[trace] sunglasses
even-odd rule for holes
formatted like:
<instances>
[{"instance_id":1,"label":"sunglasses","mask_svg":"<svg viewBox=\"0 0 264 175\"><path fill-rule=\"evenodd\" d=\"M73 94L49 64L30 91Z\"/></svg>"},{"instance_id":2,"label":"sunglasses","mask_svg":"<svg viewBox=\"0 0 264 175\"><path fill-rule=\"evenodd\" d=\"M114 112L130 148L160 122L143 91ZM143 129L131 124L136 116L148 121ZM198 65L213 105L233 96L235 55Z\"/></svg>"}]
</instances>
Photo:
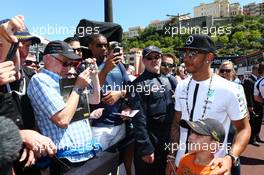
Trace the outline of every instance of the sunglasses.
<instances>
[{"instance_id":1,"label":"sunglasses","mask_svg":"<svg viewBox=\"0 0 264 175\"><path fill-rule=\"evenodd\" d=\"M79 75L76 73L67 73L68 78L69 77L73 77L71 76L77 77Z\"/></svg>"},{"instance_id":2,"label":"sunglasses","mask_svg":"<svg viewBox=\"0 0 264 175\"><path fill-rule=\"evenodd\" d=\"M37 61L25 60L25 65L29 66L33 64L38 65L38 62Z\"/></svg>"},{"instance_id":3,"label":"sunglasses","mask_svg":"<svg viewBox=\"0 0 264 175\"><path fill-rule=\"evenodd\" d=\"M219 72L222 73L229 73L233 70L229 69L220 69Z\"/></svg>"},{"instance_id":4,"label":"sunglasses","mask_svg":"<svg viewBox=\"0 0 264 175\"><path fill-rule=\"evenodd\" d=\"M153 56L149 56L143 57L146 59L150 61L155 59L156 60L163 58L162 57L162 55L160 54L158 55Z\"/></svg>"},{"instance_id":5,"label":"sunglasses","mask_svg":"<svg viewBox=\"0 0 264 175\"><path fill-rule=\"evenodd\" d=\"M193 59L196 55L201 54L205 54L209 53L205 51L202 51L198 50L200 51L196 50L191 50L187 51L183 51L181 54L181 57L184 58L189 57L187 58L192 58Z\"/></svg>"},{"instance_id":6,"label":"sunglasses","mask_svg":"<svg viewBox=\"0 0 264 175\"><path fill-rule=\"evenodd\" d=\"M109 45L107 44L99 43L95 45L97 46L95 47L100 48L104 48L102 47L108 48Z\"/></svg>"},{"instance_id":7,"label":"sunglasses","mask_svg":"<svg viewBox=\"0 0 264 175\"><path fill-rule=\"evenodd\" d=\"M81 48L73 48L73 51L76 52L77 51L78 52L82 52Z\"/></svg>"},{"instance_id":8,"label":"sunglasses","mask_svg":"<svg viewBox=\"0 0 264 175\"><path fill-rule=\"evenodd\" d=\"M163 62L162 61L161 66L168 68L173 68L174 66L174 64Z\"/></svg>"},{"instance_id":9,"label":"sunglasses","mask_svg":"<svg viewBox=\"0 0 264 175\"><path fill-rule=\"evenodd\" d=\"M70 66L71 67L76 65L72 62L65 62L61 60L57 57L53 55L50 55L57 60L61 63L62 63L62 66L65 67L69 67Z\"/></svg>"}]
</instances>

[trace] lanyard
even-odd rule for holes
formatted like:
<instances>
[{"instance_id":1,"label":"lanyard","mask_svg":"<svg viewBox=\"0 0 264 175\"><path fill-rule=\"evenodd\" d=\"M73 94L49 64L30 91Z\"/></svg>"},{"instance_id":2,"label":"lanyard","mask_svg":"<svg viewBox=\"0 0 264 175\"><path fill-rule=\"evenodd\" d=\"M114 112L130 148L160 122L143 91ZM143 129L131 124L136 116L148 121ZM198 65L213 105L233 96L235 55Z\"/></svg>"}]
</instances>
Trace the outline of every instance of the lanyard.
<instances>
[{"instance_id":1,"label":"lanyard","mask_svg":"<svg viewBox=\"0 0 264 175\"><path fill-rule=\"evenodd\" d=\"M200 85L196 83L196 84L193 97L193 105L191 111L192 112L189 112L189 108L188 99L190 84L192 80L192 78L191 78L187 86L186 101L186 106L189 117L189 120L192 121L193 121L193 115L195 107L197 97L199 86ZM206 99L205 102L204 108L202 116L203 119L204 117L206 112L209 96L211 90L212 80L213 76L211 76L209 84L209 86ZM186 141L186 148L185 153L189 152L188 151L188 139L190 135L191 131L189 130L188 130Z\"/></svg>"}]
</instances>

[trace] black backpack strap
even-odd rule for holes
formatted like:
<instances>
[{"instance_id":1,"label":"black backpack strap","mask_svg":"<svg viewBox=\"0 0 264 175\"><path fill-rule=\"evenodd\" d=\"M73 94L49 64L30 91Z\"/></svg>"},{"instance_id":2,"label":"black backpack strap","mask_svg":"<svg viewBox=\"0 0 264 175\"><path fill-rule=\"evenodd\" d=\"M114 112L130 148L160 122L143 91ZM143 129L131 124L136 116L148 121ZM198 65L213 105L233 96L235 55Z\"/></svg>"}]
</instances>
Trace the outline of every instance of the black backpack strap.
<instances>
[{"instance_id":1,"label":"black backpack strap","mask_svg":"<svg viewBox=\"0 0 264 175\"><path fill-rule=\"evenodd\" d=\"M169 81L171 85L172 90L174 91L175 90L178 83L176 77L174 81L172 78L174 78L172 76L168 76Z\"/></svg>"}]
</instances>

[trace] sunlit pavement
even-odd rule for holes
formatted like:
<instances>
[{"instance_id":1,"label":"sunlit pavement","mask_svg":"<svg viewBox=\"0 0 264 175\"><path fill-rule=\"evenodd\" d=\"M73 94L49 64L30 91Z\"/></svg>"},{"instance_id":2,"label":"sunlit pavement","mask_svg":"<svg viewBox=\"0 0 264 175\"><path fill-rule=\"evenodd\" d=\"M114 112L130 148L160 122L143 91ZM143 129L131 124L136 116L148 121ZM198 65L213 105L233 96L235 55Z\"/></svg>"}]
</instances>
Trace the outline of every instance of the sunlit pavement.
<instances>
[{"instance_id":1,"label":"sunlit pavement","mask_svg":"<svg viewBox=\"0 0 264 175\"><path fill-rule=\"evenodd\" d=\"M263 175L264 173L264 144L262 143L259 144L262 146L258 147L254 146L249 144L244 152L241 157L241 175ZM263 141L264 139L264 125L262 122L262 127L260 136Z\"/></svg>"}]
</instances>

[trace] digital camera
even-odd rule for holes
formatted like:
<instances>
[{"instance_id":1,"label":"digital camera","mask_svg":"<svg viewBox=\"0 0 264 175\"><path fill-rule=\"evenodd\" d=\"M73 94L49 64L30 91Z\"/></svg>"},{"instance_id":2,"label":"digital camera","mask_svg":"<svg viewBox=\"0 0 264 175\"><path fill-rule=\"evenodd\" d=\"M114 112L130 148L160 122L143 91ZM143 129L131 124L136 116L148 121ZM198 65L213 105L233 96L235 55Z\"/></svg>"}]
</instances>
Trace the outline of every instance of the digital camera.
<instances>
[{"instance_id":1,"label":"digital camera","mask_svg":"<svg viewBox=\"0 0 264 175\"><path fill-rule=\"evenodd\" d=\"M89 68L90 71L91 69L91 71L95 69L95 65L91 63L89 63L85 61L84 61L80 63L76 70L77 70L77 74L79 74L85 70L85 69Z\"/></svg>"},{"instance_id":2,"label":"digital camera","mask_svg":"<svg viewBox=\"0 0 264 175\"><path fill-rule=\"evenodd\" d=\"M121 52L123 49L122 45L121 44L121 43L114 41L112 42L110 42L110 47L113 51L113 53L121 53Z\"/></svg>"}]
</instances>

